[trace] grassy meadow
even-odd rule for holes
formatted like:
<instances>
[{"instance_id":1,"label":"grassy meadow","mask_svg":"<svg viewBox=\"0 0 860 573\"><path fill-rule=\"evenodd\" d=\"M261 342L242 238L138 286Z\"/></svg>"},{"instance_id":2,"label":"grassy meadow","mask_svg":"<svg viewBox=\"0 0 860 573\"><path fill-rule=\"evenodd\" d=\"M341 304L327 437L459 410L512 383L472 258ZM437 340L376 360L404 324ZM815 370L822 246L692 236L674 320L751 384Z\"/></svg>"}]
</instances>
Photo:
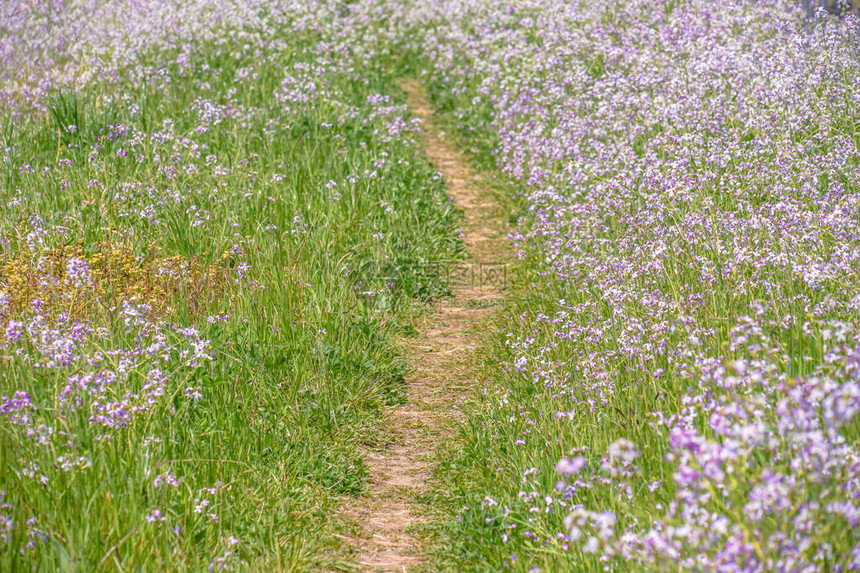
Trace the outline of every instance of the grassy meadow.
<instances>
[{"instance_id":1,"label":"grassy meadow","mask_svg":"<svg viewBox=\"0 0 860 573\"><path fill-rule=\"evenodd\" d=\"M399 402L406 364L393 347L393 337L409 336L417 302L445 296L448 287L426 262L458 257L457 216L434 169L417 152L415 134L392 76L348 52L348 44L326 47L332 32L284 21L252 39L227 35L182 48L137 53L133 67L75 89L60 86L44 94L44 113L5 112L0 144L5 154L0 172L3 347L0 374L0 491L0 568L7 571L186 570L301 570L338 564L334 522L340 497L359 494L366 478L357 445L385 443L380 411Z\"/></svg>"},{"instance_id":2,"label":"grassy meadow","mask_svg":"<svg viewBox=\"0 0 860 573\"><path fill-rule=\"evenodd\" d=\"M857 395L858 301L857 215L860 166L857 105L857 21L780 2L685 5L675 2L627 3L524 3L441 2L411 23L429 31L416 42L416 62L449 129L488 177L509 216L518 263L495 333L481 349L482 379L466 411L461 440L440 454L437 490L427 501L447 505L450 519L439 527L438 568L491 571L851 571L860 567Z\"/></svg>"},{"instance_id":3,"label":"grassy meadow","mask_svg":"<svg viewBox=\"0 0 860 573\"><path fill-rule=\"evenodd\" d=\"M403 402L406 363L402 349L427 305L451 294L437 263L462 259L461 217L440 176L424 155L397 79L407 76L422 81L450 140L467 153L506 211L516 258L506 300L476 357L479 371L459 410L464 423L438 447L433 483L415 506L431 518L417 530L433 571L851 571L860 569L860 110L860 35L854 3L732 0L726 2L514 0L105 1L72 0L48 3L9 2L0 6L0 508L0 571L359 570L342 507L369 489L361 451L393 442L383 412Z\"/></svg>"}]
</instances>

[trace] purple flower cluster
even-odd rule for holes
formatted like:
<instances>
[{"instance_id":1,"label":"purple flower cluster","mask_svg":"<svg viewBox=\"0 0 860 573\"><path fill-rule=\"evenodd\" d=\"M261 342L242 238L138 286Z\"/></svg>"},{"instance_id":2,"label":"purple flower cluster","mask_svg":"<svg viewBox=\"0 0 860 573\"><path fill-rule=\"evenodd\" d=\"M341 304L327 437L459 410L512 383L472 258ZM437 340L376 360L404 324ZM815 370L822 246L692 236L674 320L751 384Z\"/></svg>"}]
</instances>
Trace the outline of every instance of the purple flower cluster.
<instances>
[{"instance_id":1,"label":"purple flower cluster","mask_svg":"<svg viewBox=\"0 0 860 573\"><path fill-rule=\"evenodd\" d=\"M15 391L0 397L0 421L7 469L26 482L15 486L14 497L17 507L7 504L1 507L30 517L17 523L0 510L0 538L9 541L20 524L28 537L21 551L34 549L50 536L34 525L52 519L36 508L51 507L52 496L63 495L79 480L92 473L102 475L110 458L104 457L116 440L133 442L147 434L149 416L171 414L183 403L176 401L189 377L213 358L210 343L193 328L184 328L154 316L150 307L133 299L114 309L118 330L94 325L91 321L75 320L64 314L52 314L44 304L34 305L16 320L7 320L3 345L4 366L0 379L3 388ZM84 261L72 260L68 266L69 278L84 281L88 267ZM156 478L156 489L162 482L175 487L179 482L167 472ZM145 517L147 521L167 519L154 512ZM195 398L203 397L202 387L196 386ZM185 408L193 401L187 398Z\"/></svg>"},{"instance_id":2,"label":"purple flower cluster","mask_svg":"<svg viewBox=\"0 0 860 573\"><path fill-rule=\"evenodd\" d=\"M0 402L0 415L22 428L18 430L32 437L36 432L37 424L44 424L53 432L54 422L79 411L87 413L90 423L114 429L127 427L136 417L149 411L163 399L170 385L175 384L184 369L198 368L212 358L209 341L201 338L194 328L184 329L163 320L152 318L148 306L127 301L118 314L125 319L126 330L118 337L126 343L113 347L118 338L106 329L62 316L48 316L36 312L13 325L17 333L15 337L7 337L6 353L18 357L18 367L25 367L47 381L57 381L56 387L59 391L53 404L38 400L44 406L37 408L28 392L20 391L11 396L4 396ZM162 369L171 371L169 377Z\"/></svg>"},{"instance_id":3,"label":"purple flower cluster","mask_svg":"<svg viewBox=\"0 0 860 573\"><path fill-rule=\"evenodd\" d=\"M540 388L539 399L508 419L553 419L568 426L561 434L583 438L610 419L631 438L613 442L600 462L582 449L545 461L564 478L555 491L541 491L538 468L525 471L520 499L510 501L498 519L511 524L503 539L509 541L520 523L529 523L529 544L550 551L580 550L600 561L644 568L728 571L852 570L860 568L860 466L856 430L860 312L857 277L860 270L860 155L854 127L860 119L860 35L856 18L833 19L822 11L811 15L793 3L734 1L708 4L649 1L595 3L441 0L412 17L420 49L432 62L431 80L459 99L464 133L480 129L494 134L497 166L522 191L528 208L512 237L537 290L556 294L555 301L511 319L507 379ZM533 443L523 432L511 443L538 458L551 441ZM535 536L533 530L557 527L558 506L573 508L563 530ZM634 420L616 416L620 405L638 401L651 411L633 411ZM634 434L628 424L640 418L649 429Z\"/></svg>"},{"instance_id":4,"label":"purple flower cluster","mask_svg":"<svg viewBox=\"0 0 860 573\"><path fill-rule=\"evenodd\" d=\"M92 280L90 274L91 269L90 266L86 260L78 258L70 258L66 264L67 279L69 283L78 288L91 284Z\"/></svg>"},{"instance_id":5,"label":"purple flower cluster","mask_svg":"<svg viewBox=\"0 0 860 573\"><path fill-rule=\"evenodd\" d=\"M236 42L253 42L273 31L274 27L294 18L296 29L311 26L330 9L325 3L312 2L300 5L290 2L269 2L261 0L226 0L222 2L162 0L147 2L107 2L103 0L84 0L72 2L4 2L0 9L0 89L0 106L12 110L47 109L47 98L52 89L71 85L81 86L94 82L120 82L129 74L142 81L151 73L160 76L160 81L170 81L160 70L135 66L146 54L178 48L177 63L182 71L189 67L194 43L220 40L231 29ZM70 125L66 129L73 133L78 126Z\"/></svg>"}]
</instances>

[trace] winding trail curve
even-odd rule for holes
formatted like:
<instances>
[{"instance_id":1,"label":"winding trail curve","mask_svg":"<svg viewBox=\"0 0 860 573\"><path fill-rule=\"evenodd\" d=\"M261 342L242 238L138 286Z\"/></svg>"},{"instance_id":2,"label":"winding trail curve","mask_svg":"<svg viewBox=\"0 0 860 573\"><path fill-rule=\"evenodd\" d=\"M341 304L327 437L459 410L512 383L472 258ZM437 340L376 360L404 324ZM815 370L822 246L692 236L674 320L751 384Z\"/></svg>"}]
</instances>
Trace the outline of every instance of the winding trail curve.
<instances>
[{"instance_id":1,"label":"winding trail curve","mask_svg":"<svg viewBox=\"0 0 860 573\"><path fill-rule=\"evenodd\" d=\"M421 542L413 529L425 518L415 500L425 489L432 472L432 457L441 443L453 434L457 401L475 385L474 351L490 319L493 308L502 302L501 288L506 278L506 261L510 259L501 210L468 167L465 160L433 122L432 110L418 81L403 80L401 86L407 94L411 113L422 120L422 142L425 153L439 169L455 202L464 213L464 241L468 251L467 261L448 272L454 297L424 319L417 338L409 341L407 353L412 369L407 378L407 404L390 411L388 425L397 437L394 443L383 451L368 451L364 458L372 480L370 492L345 510L363 527L363 534L351 541L358 549L357 561L362 571L414 571L422 567Z\"/></svg>"}]
</instances>

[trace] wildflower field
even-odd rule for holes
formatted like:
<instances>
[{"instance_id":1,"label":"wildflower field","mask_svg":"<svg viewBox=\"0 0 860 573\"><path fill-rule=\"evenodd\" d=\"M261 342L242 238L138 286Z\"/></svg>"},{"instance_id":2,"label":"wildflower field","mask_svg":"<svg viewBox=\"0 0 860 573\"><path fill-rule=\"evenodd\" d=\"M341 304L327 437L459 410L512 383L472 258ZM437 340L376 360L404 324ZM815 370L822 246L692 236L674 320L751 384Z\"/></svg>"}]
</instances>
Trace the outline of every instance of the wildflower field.
<instances>
[{"instance_id":1,"label":"wildflower field","mask_svg":"<svg viewBox=\"0 0 860 573\"><path fill-rule=\"evenodd\" d=\"M0 571L360 570L343 504L369 494L368 450L398 443L386 414L405 402L406 352L418 324L452 294L445 264L464 260L463 215L421 144L422 125L411 116L400 81L407 77L424 85L447 138L467 155L507 217L515 257L502 305L474 355L477 369L451 414L457 429L438 444L432 478L413 504L427 518L417 534L425 571L848 571L860 569L860 58L860 23L851 4L779 0L607 0L301 0L8 0L0 9Z\"/></svg>"}]
</instances>

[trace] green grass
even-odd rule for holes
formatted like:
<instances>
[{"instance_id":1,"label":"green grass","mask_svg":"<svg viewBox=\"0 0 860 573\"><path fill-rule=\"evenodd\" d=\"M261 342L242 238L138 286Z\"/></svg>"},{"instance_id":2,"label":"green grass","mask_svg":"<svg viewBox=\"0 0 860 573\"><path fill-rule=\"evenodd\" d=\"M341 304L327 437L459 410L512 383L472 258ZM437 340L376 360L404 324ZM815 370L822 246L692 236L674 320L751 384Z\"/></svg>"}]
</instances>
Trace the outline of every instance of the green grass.
<instances>
[{"instance_id":1,"label":"green grass","mask_svg":"<svg viewBox=\"0 0 860 573\"><path fill-rule=\"evenodd\" d=\"M0 489L15 524L31 519L48 540L26 550L27 529L19 526L0 550L0 569L11 571L200 571L220 556L233 566L252 571L346 566L336 534L340 500L362 492L367 478L358 446L386 440L381 409L401 402L405 363L392 341L413 331L410 322L423 302L448 295L444 279L423 262L457 259L463 249L456 235L459 216L446 196L444 184L407 136L387 141L385 118L371 117L365 98L378 93L403 101L392 75L378 68L326 72L320 79L334 95L286 115L271 94L317 40L310 31L264 59L231 56L231 46L199 46L185 72L172 63L166 69L171 81L160 85L96 84L78 92L55 92L45 118L2 122L0 144L11 156L0 171L3 284L38 293L32 274L40 255L62 262L69 252L103 267L98 301L70 302L62 284L48 303L109 330L103 348L128 348L135 343L109 307L134 294L171 322L195 326L211 344L214 359L168 383L171 396L107 440L96 439L105 430L90 423L84 409L75 414L52 406L69 373L33 366L26 353L4 352L0 396L26 390L39 407L38 419L55 429L48 446L36 446L12 425L3 425L0 441ZM194 281L159 279L155 266L169 260L212 273ZM197 97L240 111L202 129L194 103ZM65 472L56 469L56 459L71 437L75 454L87 457L92 467ZM170 471L181 482L177 488L154 488L154 476ZM37 213L48 231L41 243L26 239ZM31 460L51 479L47 486L21 472ZM250 66L258 77L236 89L235 73ZM217 522L193 510L201 497L208 497ZM168 517L164 526L144 520L154 506ZM202 398L194 402L182 396L185 386L201 386ZM141 388L143 371L131 374L129 385ZM106 260L113 260L116 281L109 280ZM207 316L230 315L225 321L209 324ZM231 534L241 541L233 548L226 540ZM152 218L140 216L152 204ZM150 435L162 441L144 445ZM209 497L200 488L215 488Z\"/></svg>"}]
</instances>

